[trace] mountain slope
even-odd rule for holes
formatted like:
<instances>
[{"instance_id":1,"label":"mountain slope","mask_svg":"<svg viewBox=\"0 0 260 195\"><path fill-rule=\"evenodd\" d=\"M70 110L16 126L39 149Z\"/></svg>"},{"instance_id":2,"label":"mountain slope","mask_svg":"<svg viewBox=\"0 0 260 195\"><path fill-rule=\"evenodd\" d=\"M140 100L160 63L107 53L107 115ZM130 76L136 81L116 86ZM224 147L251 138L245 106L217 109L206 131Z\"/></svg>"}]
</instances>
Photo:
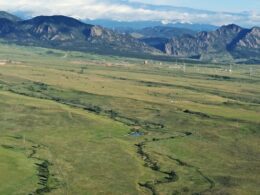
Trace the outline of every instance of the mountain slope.
<instances>
[{"instance_id":1,"label":"mountain slope","mask_svg":"<svg viewBox=\"0 0 260 195\"><path fill-rule=\"evenodd\" d=\"M122 53L158 53L159 51L135 39L128 35L122 35L101 27L83 23L73 18L62 16L39 16L29 20L15 22L5 19L0 19L0 37L19 44L20 44L50 47L73 50L88 51L93 51L103 53L115 53L113 52Z\"/></svg>"},{"instance_id":2,"label":"mountain slope","mask_svg":"<svg viewBox=\"0 0 260 195\"><path fill-rule=\"evenodd\" d=\"M197 32L188 29L171 27L165 26L156 26L154 27L148 27L140 30L136 30L131 33L130 34L130 35L153 47L159 50L164 51L164 45L171 39L175 37L179 37L183 35L195 35L196 33Z\"/></svg>"},{"instance_id":3,"label":"mountain slope","mask_svg":"<svg viewBox=\"0 0 260 195\"><path fill-rule=\"evenodd\" d=\"M9 13L4 11L0 11L0 19L4 18L12 21L19 21L22 20L18 17Z\"/></svg>"},{"instance_id":4,"label":"mountain slope","mask_svg":"<svg viewBox=\"0 0 260 195\"><path fill-rule=\"evenodd\" d=\"M193 35L197 32L187 29L183 28L179 28L163 26L157 26L153 27L148 27L134 32L139 34L143 37L141 38L154 38L156 37L161 38L165 38L170 39L174 37L178 37L185 34L189 34Z\"/></svg>"},{"instance_id":5,"label":"mountain slope","mask_svg":"<svg viewBox=\"0 0 260 195\"><path fill-rule=\"evenodd\" d=\"M235 57L240 57L247 58L248 56L259 57L260 55L260 29L259 27L255 27L247 31L241 39L237 40L232 47L232 55Z\"/></svg>"},{"instance_id":6,"label":"mountain slope","mask_svg":"<svg viewBox=\"0 0 260 195\"><path fill-rule=\"evenodd\" d=\"M198 33L194 36L190 35L185 35L179 38L178 37L174 38L165 44L164 52L170 55L181 57L191 57L202 58L202 56L212 56L213 58L219 54L227 55L231 55L235 58L245 58L258 57L260 56L259 45L259 28L254 28L250 30L249 29L245 29L233 24L229 25L223 26L215 31L207 32L202 32ZM250 52L247 51L250 50Z\"/></svg>"}]
</instances>

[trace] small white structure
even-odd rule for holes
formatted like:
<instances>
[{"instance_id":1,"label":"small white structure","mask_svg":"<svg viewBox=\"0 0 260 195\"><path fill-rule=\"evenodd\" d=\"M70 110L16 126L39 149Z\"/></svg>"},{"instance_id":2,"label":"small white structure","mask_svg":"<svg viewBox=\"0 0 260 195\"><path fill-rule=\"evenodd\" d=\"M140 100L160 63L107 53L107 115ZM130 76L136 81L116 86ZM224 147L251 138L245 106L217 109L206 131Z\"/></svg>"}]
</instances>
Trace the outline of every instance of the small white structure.
<instances>
[{"instance_id":1,"label":"small white structure","mask_svg":"<svg viewBox=\"0 0 260 195\"><path fill-rule=\"evenodd\" d=\"M230 63L229 73L232 73L232 65Z\"/></svg>"}]
</instances>

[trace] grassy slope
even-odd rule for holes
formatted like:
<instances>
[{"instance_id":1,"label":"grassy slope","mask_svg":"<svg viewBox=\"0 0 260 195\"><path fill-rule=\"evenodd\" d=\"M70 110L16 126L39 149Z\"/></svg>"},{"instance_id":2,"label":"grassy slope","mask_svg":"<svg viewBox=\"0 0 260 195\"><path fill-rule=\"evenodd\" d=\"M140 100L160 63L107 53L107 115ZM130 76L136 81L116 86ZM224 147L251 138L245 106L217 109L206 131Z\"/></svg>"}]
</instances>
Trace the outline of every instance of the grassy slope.
<instances>
[{"instance_id":1,"label":"grassy slope","mask_svg":"<svg viewBox=\"0 0 260 195\"><path fill-rule=\"evenodd\" d=\"M259 183L259 157L260 153L258 143L260 122L259 117L260 79L258 66L252 66L255 71L253 76L249 78L249 66L235 66L232 74L225 72L226 66L216 66L212 67L187 65L186 72L182 71L180 66L169 63L160 65L157 61L143 67L141 60L84 54L76 52L67 53L58 51L36 48L29 48L1 45L0 50L0 59L13 59L0 66L1 102L1 116L0 124L1 135L22 135L36 143L45 146L36 154L54 164L49 169L54 175L50 180L49 185L58 187L50 193L83 194L87 192L91 194L120 194L124 193L135 194L149 193L148 189L140 187L137 183L147 183L154 188L154 193L168 194L177 193L189 194L196 192L208 193L257 194ZM149 155L150 160L158 165L160 171L149 168L149 161L145 168L143 160L137 152L136 144L144 141L143 151ZM141 130L146 132L146 136L135 138L126 136L132 126L140 126ZM174 182L155 183L165 177L165 173L173 170L177 175L178 179ZM20 157L9 157L19 160L25 157L20 151ZM35 180L35 175L27 189L31 189ZM82 108L95 112L94 115L81 109ZM186 132L191 132L191 136L181 136ZM27 159L31 164L33 159ZM30 174L36 173L33 169ZM122 122L131 126L126 126Z\"/></svg>"},{"instance_id":2,"label":"grassy slope","mask_svg":"<svg viewBox=\"0 0 260 195\"><path fill-rule=\"evenodd\" d=\"M1 177L0 180L0 194L24 194L29 192L36 187L37 180L36 171L32 160L28 159L22 152L18 150L1 147L0 150L1 157L0 158L1 163L0 164ZM2 143L2 139L1 137L1 141Z\"/></svg>"},{"instance_id":3,"label":"grassy slope","mask_svg":"<svg viewBox=\"0 0 260 195\"><path fill-rule=\"evenodd\" d=\"M29 138L35 142L46 147L45 151L40 151L39 156L54 164L51 168L56 178L62 181L63 188L52 192L59 195L63 190L71 194L80 194L86 191L90 193L108 192L118 194L127 191L131 194L136 194L138 191L136 183L142 175L141 166L134 150L129 143L124 140L129 130L125 126L107 119L101 116L97 116L80 110L71 108L47 101L15 95L5 92L1 92L1 133L11 136L25 136L25 141ZM19 172L16 174L21 176Z\"/></svg>"}]
</instances>

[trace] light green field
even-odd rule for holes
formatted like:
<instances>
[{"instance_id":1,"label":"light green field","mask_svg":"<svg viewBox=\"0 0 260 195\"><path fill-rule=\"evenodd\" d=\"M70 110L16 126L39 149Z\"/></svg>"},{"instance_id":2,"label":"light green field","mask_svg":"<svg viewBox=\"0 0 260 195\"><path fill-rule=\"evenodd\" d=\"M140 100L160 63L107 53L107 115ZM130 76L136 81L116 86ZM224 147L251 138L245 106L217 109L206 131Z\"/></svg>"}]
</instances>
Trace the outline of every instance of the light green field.
<instances>
[{"instance_id":1,"label":"light green field","mask_svg":"<svg viewBox=\"0 0 260 195\"><path fill-rule=\"evenodd\" d=\"M227 71L229 65L186 64L185 72L182 62L163 62L151 61L145 66L142 59L121 58L113 56L102 56L90 54L0 44L0 194L92 194L237 194L259 194L260 188L260 135L260 65L233 65L231 73ZM138 136L128 135L134 131Z\"/></svg>"}]
</instances>

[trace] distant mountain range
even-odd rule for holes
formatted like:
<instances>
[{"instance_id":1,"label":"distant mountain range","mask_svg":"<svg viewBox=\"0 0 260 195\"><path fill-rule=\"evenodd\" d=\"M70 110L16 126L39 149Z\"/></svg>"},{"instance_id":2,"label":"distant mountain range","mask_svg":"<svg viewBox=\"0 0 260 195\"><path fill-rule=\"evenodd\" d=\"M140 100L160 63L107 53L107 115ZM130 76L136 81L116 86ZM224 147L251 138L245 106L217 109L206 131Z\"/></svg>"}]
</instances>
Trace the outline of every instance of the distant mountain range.
<instances>
[{"instance_id":1,"label":"distant mountain range","mask_svg":"<svg viewBox=\"0 0 260 195\"><path fill-rule=\"evenodd\" d=\"M128 33L132 36L149 45L164 52L165 48L165 44L169 42L172 38L176 37L180 37L184 35L194 35L197 33L194 31L189 29L172 27L164 26L157 26L153 27L148 27L138 30L133 30L129 32Z\"/></svg>"},{"instance_id":2,"label":"distant mountain range","mask_svg":"<svg viewBox=\"0 0 260 195\"><path fill-rule=\"evenodd\" d=\"M0 38L15 43L25 45L48 47L69 50L89 51L94 52L111 54L115 53L122 54L135 54L144 53L148 54L161 53L154 48L128 35L123 35L101 27L83 23L80 21L73 18L62 16L39 16L28 20L20 21L14 21L4 18L0 18Z\"/></svg>"},{"instance_id":3,"label":"distant mountain range","mask_svg":"<svg viewBox=\"0 0 260 195\"><path fill-rule=\"evenodd\" d=\"M68 50L73 50L120 55L129 55L140 56L159 55L186 58L190 58L208 61L243 60L257 61L260 57L260 27L255 27L251 29L246 29L233 24L224 26L212 31L203 31L198 33L190 29L162 26L147 27L143 29L133 30L129 32L120 33L103 27L84 23L71 17L61 16L40 16L27 20L21 20L17 17L5 12L0 12L0 38L6 41L18 44L47 47Z\"/></svg>"},{"instance_id":4,"label":"distant mountain range","mask_svg":"<svg viewBox=\"0 0 260 195\"><path fill-rule=\"evenodd\" d=\"M121 32L130 32L143 29L146 28L158 26L169 27L180 28L187 29L198 32L201 31L210 31L215 30L219 27L214 25L206 24L201 24L193 23L195 24L189 23L172 22L162 21L124 21L108 20L96 19L94 20L83 20L83 22L95 25L99 25L116 31Z\"/></svg>"},{"instance_id":5,"label":"distant mountain range","mask_svg":"<svg viewBox=\"0 0 260 195\"><path fill-rule=\"evenodd\" d=\"M214 31L208 32L202 32L198 33L194 36L190 35L184 35L180 37L175 37L165 44L164 52L170 55L180 57L187 57L192 58L212 60L216 58L216 56L220 58L224 56L228 56L235 59L239 59L246 58L244 59L255 58L260 58L260 27L255 27L251 29L246 29L236 25L232 24L230 25L223 26L218 29Z\"/></svg>"},{"instance_id":6,"label":"distant mountain range","mask_svg":"<svg viewBox=\"0 0 260 195\"><path fill-rule=\"evenodd\" d=\"M196 34L196 32L192 30L183 28L170 27L166 26L155 26L153 27L149 27L138 30L133 30L130 34L135 37L140 38L156 38L154 37L165 38L170 39L174 37L179 37L185 34L194 35Z\"/></svg>"}]
</instances>

